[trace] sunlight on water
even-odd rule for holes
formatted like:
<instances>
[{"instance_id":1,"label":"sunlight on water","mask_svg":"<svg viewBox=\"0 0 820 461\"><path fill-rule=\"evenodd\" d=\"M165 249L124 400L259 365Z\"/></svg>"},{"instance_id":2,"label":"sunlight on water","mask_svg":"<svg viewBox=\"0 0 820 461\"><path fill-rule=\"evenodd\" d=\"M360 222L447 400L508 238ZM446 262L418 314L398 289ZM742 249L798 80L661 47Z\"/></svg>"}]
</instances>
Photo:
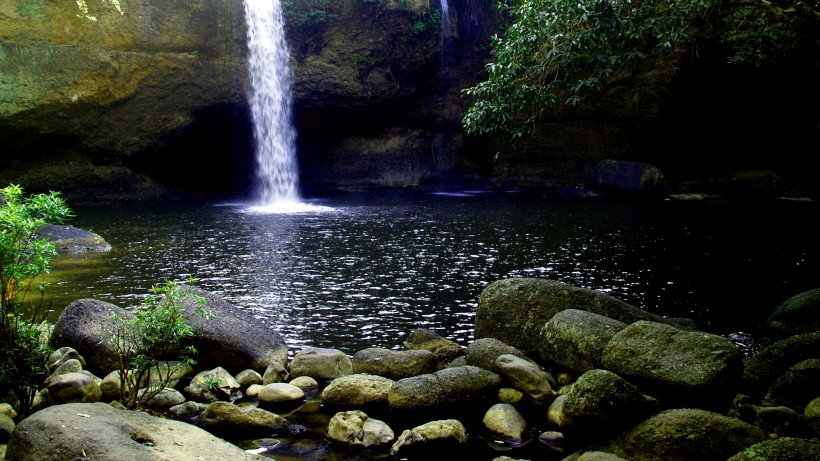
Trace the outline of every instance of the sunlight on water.
<instances>
[{"instance_id":1,"label":"sunlight on water","mask_svg":"<svg viewBox=\"0 0 820 461\"><path fill-rule=\"evenodd\" d=\"M244 211L261 214L284 214L307 213L319 213L339 211L331 207L324 206L298 201L279 201L266 205L258 205L247 207Z\"/></svg>"}]
</instances>

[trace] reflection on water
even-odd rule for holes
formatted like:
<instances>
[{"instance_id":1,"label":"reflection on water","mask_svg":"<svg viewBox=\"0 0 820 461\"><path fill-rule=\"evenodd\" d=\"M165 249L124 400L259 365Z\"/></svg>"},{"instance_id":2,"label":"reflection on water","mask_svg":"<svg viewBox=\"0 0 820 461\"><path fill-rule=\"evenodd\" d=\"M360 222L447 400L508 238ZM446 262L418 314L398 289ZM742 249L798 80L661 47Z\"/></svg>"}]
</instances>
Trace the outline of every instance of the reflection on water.
<instances>
[{"instance_id":1,"label":"reflection on water","mask_svg":"<svg viewBox=\"0 0 820 461\"><path fill-rule=\"evenodd\" d=\"M239 206L131 207L78 208L72 224L102 234L115 247L110 253L59 257L54 262L54 317L71 300L90 296L126 307L138 304L150 286L168 279L200 278L199 285L253 312L282 333L293 351L305 346L334 347L351 354L368 346L398 348L406 332L425 327L464 344L472 340L474 316L480 291L490 282L507 277L544 277L602 291L662 315L693 317L712 331L727 334L753 329L767 312L794 293L816 287L819 247L808 223L815 206L807 210L784 205L749 208L706 204L629 204L574 202L553 203L512 196L467 193L460 196L352 196L322 200L311 204L331 208L320 212L256 213Z\"/></svg>"}]
</instances>

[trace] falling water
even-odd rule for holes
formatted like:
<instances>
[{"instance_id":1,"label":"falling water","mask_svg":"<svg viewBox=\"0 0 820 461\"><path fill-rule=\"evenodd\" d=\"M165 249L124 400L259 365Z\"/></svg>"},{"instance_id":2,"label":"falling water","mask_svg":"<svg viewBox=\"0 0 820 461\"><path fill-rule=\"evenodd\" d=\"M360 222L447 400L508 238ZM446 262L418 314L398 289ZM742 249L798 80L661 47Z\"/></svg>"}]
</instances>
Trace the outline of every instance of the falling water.
<instances>
[{"instance_id":1,"label":"falling water","mask_svg":"<svg viewBox=\"0 0 820 461\"><path fill-rule=\"evenodd\" d=\"M300 203L298 188L298 173L295 158L296 131L292 124L291 77L288 49L284 34L284 20L280 0L244 0L248 32L249 62L251 89L249 96L256 144L257 176L256 195L261 207L287 208Z\"/></svg>"},{"instance_id":2,"label":"falling water","mask_svg":"<svg viewBox=\"0 0 820 461\"><path fill-rule=\"evenodd\" d=\"M446 67L448 63L448 60L452 54L449 48L451 29L451 22L450 18L449 5L447 0L440 0L440 41L442 60L442 64Z\"/></svg>"}]
</instances>

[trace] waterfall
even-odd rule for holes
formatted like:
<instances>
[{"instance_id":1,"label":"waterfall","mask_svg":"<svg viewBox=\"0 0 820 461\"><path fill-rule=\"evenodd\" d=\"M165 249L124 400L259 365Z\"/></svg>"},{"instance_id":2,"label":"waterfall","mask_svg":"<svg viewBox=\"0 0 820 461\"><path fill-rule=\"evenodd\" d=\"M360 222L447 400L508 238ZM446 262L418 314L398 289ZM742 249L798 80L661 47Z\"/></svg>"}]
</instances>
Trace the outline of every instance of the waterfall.
<instances>
[{"instance_id":1,"label":"waterfall","mask_svg":"<svg viewBox=\"0 0 820 461\"><path fill-rule=\"evenodd\" d=\"M298 173L295 156L296 133L292 121L291 70L289 64L290 58L284 32L284 19L280 0L244 0L247 28L251 90L249 100L254 129L257 170L256 198L261 207L274 207L291 204L298 204L300 200L298 189Z\"/></svg>"},{"instance_id":2,"label":"waterfall","mask_svg":"<svg viewBox=\"0 0 820 461\"><path fill-rule=\"evenodd\" d=\"M449 63L448 61L451 55L450 44L451 24L448 0L440 0L440 44L442 60L442 64L445 68Z\"/></svg>"}]
</instances>

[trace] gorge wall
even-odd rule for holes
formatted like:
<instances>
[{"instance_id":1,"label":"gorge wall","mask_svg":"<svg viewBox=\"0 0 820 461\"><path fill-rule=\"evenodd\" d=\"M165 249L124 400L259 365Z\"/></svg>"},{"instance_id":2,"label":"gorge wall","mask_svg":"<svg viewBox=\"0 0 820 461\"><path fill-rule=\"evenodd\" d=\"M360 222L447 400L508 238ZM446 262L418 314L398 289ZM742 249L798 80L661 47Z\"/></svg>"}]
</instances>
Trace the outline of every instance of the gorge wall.
<instances>
[{"instance_id":1,"label":"gorge wall","mask_svg":"<svg viewBox=\"0 0 820 461\"><path fill-rule=\"evenodd\" d=\"M817 145L816 128L804 120L816 120L816 92L780 98L776 88L790 80L793 92L816 87L807 74L798 82L788 77L756 74L716 74L711 61L680 56L623 77L586 115L558 114L544 124L538 150L527 152L506 151L489 139L464 137L460 119L469 102L460 92L480 80L490 55L489 36L502 31L505 20L492 0L449 0L451 27L442 33L440 2L425 0L283 0L294 75L294 109L302 187L309 190L382 187L453 188L493 185L503 187L576 183L602 158L648 161L681 175L749 168L773 168L786 164L801 172ZM81 17L74 1L9 0L0 5L0 183L16 182L29 191L61 190L74 203L177 197L218 198L244 195L253 180L253 145L247 100L248 82L246 30L242 0L122 0L123 15L108 2L89 0L89 12L96 20ZM808 116L796 122L792 115L795 103Z\"/></svg>"}]
</instances>

